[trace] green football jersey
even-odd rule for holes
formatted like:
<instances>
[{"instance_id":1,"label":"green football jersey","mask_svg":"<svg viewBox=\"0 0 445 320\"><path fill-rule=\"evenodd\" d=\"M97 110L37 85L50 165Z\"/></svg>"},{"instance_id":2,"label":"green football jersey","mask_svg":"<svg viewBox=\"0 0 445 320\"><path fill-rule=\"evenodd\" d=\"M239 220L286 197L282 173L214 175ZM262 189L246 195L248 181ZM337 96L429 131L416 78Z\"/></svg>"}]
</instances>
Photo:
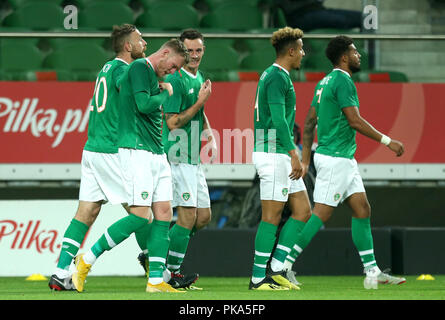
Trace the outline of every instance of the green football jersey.
<instances>
[{"instance_id":1,"label":"green football jersey","mask_svg":"<svg viewBox=\"0 0 445 320\"><path fill-rule=\"evenodd\" d=\"M288 71L275 63L263 72L258 83L255 103L254 122L255 140L254 151L259 152L279 153L288 154L289 150L297 149L294 140L293 129L295 120L296 100L295 90Z\"/></svg>"},{"instance_id":2,"label":"green football jersey","mask_svg":"<svg viewBox=\"0 0 445 320\"><path fill-rule=\"evenodd\" d=\"M118 153L118 147L119 113L119 92L117 83L120 78L128 66L128 63L123 60L117 58L107 62L100 71L96 80L94 92L90 108L88 130L88 139L85 145L84 149L92 152L109 153Z\"/></svg>"},{"instance_id":3,"label":"green football jersey","mask_svg":"<svg viewBox=\"0 0 445 320\"><path fill-rule=\"evenodd\" d=\"M356 131L350 126L346 117L342 111L343 107L348 107L355 106L359 109L359 102L355 85L349 74L341 69L335 69L323 78L316 86L314 96L311 107L315 107L317 118L317 131L318 145L316 152L322 154L336 157L353 158L356 150Z\"/></svg>"},{"instance_id":4,"label":"green football jersey","mask_svg":"<svg viewBox=\"0 0 445 320\"><path fill-rule=\"evenodd\" d=\"M204 114L204 107L202 107L188 123L178 130L172 132L172 136L169 141L170 132L164 116L163 129L163 141L166 153L170 162L180 163L199 164L200 160L201 141L200 137L203 130ZM187 109L196 103L201 86L204 81L202 74L198 71L196 76L182 69L168 76L166 81L171 83L174 92L172 96L167 99L163 106L163 110L164 114L169 113L180 113Z\"/></svg>"},{"instance_id":5,"label":"green football jersey","mask_svg":"<svg viewBox=\"0 0 445 320\"><path fill-rule=\"evenodd\" d=\"M146 150L158 154L163 154L164 150L162 140L162 114L161 105L150 113L146 114L139 111L136 103L135 94L141 92L147 93L150 97L160 94L159 82L153 67L148 58L141 58L132 62L125 72L120 82L120 106L119 147L126 148Z\"/></svg>"}]
</instances>

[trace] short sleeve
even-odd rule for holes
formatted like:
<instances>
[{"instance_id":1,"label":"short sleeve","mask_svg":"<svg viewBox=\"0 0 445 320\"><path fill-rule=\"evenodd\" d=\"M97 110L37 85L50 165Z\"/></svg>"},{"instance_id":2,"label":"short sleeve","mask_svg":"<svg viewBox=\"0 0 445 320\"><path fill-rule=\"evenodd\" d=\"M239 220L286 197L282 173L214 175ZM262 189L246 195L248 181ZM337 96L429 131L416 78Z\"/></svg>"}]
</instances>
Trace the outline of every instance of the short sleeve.
<instances>
[{"instance_id":1,"label":"short sleeve","mask_svg":"<svg viewBox=\"0 0 445 320\"><path fill-rule=\"evenodd\" d=\"M178 78L170 76L166 80L172 85L173 91L173 95L167 98L165 102L163 104L163 109L164 113L179 113L182 103L183 91L183 87L181 82Z\"/></svg>"},{"instance_id":2,"label":"short sleeve","mask_svg":"<svg viewBox=\"0 0 445 320\"><path fill-rule=\"evenodd\" d=\"M122 65L117 66L113 71L112 77L114 85L115 85L116 89L120 89L119 88L120 81L124 73L127 66L127 65L122 64Z\"/></svg>"},{"instance_id":3,"label":"short sleeve","mask_svg":"<svg viewBox=\"0 0 445 320\"><path fill-rule=\"evenodd\" d=\"M358 108L358 101L356 88L354 84L351 80L344 78L346 77L341 77L342 80L338 82L336 89L336 95L339 107L342 108L346 107L357 106Z\"/></svg>"},{"instance_id":4,"label":"short sleeve","mask_svg":"<svg viewBox=\"0 0 445 320\"><path fill-rule=\"evenodd\" d=\"M266 91L267 89L267 102L269 105L272 104L285 104L286 95L288 88L288 81L285 80L282 76L278 75L279 76L271 77L268 81L267 86Z\"/></svg>"},{"instance_id":5,"label":"short sleeve","mask_svg":"<svg viewBox=\"0 0 445 320\"><path fill-rule=\"evenodd\" d=\"M318 83L314 90L314 94L313 99L311 103L310 107L316 107L318 106L321 93L321 91L319 94L319 90L323 90L319 88L321 87L320 86Z\"/></svg>"}]
</instances>

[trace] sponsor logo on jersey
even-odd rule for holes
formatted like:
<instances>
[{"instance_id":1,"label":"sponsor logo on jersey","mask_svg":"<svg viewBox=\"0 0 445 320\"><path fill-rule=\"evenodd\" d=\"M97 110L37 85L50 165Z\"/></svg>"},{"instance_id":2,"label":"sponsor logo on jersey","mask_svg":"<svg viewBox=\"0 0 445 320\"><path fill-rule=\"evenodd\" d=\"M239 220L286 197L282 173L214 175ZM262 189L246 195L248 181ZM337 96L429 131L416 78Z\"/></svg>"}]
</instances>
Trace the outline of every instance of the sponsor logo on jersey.
<instances>
[{"instance_id":1,"label":"sponsor logo on jersey","mask_svg":"<svg viewBox=\"0 0 445 320\"><path fill-rule=\"evenodd\" d=\"M189 94L193 94L194 92L194 88L191 88L188 93Z\"/></svg>"}]
</instances>

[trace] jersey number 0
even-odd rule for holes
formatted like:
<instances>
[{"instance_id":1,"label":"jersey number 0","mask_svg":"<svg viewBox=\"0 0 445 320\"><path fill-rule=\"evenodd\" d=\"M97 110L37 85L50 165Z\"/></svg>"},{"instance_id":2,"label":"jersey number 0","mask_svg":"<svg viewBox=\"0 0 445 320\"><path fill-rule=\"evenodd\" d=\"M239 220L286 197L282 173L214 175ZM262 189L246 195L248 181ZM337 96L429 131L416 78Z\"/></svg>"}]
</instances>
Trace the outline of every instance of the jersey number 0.
<instances>
[{"instance_id":1,"label":"jersey number 0","mask_svg":"<svg viewBox=\"0 0 445 320\"><path fill-rule=\"evenodd\" d=\"M96 80L96 84L94 92L94 96L96 108L99 113L105 110L107 99L107 87L106 78L104 77L100 77L102 78ZM99 95L100 87L103 86L103 91L101 104L99 104ZM94 111L94 106L91 106L90 111Z\"/></svg>"}]
</instances>

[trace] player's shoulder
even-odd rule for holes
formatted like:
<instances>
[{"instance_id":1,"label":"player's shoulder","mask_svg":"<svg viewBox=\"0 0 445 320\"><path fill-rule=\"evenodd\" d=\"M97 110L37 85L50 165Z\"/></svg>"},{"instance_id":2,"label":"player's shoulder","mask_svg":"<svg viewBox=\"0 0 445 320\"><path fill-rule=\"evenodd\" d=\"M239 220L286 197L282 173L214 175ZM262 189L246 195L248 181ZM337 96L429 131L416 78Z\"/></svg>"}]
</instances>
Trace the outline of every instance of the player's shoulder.
<instances>
[{"instance_id":1,"label":"player's shoulder","mask_svg":"<svg viewBox=\"0 0 445 320\"><path fill-rule=\"evenodd\" d=\"M168 82L172 84L172 86L176 87L181 86L182 88L183 84L184 78L180 72L181 71L176 71L175 73L167 75L165 79L165 82Z\"/></svg>"},{"instance_id":2,"label":"player's shoulder","mask_svg":"<svg viewBox=\"0 0 445 320\"><path fill-rule=\"evenodd\" d=\"M172 74L168 74L165 79L166 79L167 82L176 81L181 81L183 77L181 70L177 70Z\"/></svg>"},{"instance_id":3,"label":"player's shoulder","mask_svg":"<svg viewBox=\"0 0 445 320\"><path fill-rule=\"evenodd\" d=\"M112 70L113 68L113 72L118 71L122 71L126 69L129 65L130 64L121 59L117 58L113 59L115 60L110 61L111 67Z\"/></svg>"},{"instance_id":4,"label":"player's shoulder","mask_svg":"<svg viewBox=\"0 0 445 320\"><path fill-rule=\"evenodd\" d=\"M129 66L129 68L133 69L137 68L141 68L143 67L148 69L152 69L154 71L152 66L148 60L147 58L141 58L134 60Z\"/></svg>"},{"instance_id":5,"label":"player's shoulder","mask_svg":"<svg viewBox=\"0 0 445 320\"><path fill-rule=\"evenodd\" d=\"M102 67L99 72L106 73L110 70L115 66L114 59L107 61Z\"/></svg>"},{"instance_id":6,"label":"player's shoulder","mask_svg":"<svg viewBox=\"0 0 445 320\"><path fill-rule=\"evenodd\" d=\"M338 69L334 69L329 75L333 77L333 79L334 77L336 82L342 82L353 83L353 81L350 75L345 71Z\"/></svg>"},{"instance_id":7,"label":"player's shoulder","mask_svg":"<svg viewBox=\"0 0 445 320\"><path fill-rule=\"evenodd\" d=\"M272 65L266 69L265 70L262 75L262 78L267 82L274 82L278 81L280 82L287 83L289 78L288 73L280 67L275 65Z\"/></svg>"}]
</instances>

